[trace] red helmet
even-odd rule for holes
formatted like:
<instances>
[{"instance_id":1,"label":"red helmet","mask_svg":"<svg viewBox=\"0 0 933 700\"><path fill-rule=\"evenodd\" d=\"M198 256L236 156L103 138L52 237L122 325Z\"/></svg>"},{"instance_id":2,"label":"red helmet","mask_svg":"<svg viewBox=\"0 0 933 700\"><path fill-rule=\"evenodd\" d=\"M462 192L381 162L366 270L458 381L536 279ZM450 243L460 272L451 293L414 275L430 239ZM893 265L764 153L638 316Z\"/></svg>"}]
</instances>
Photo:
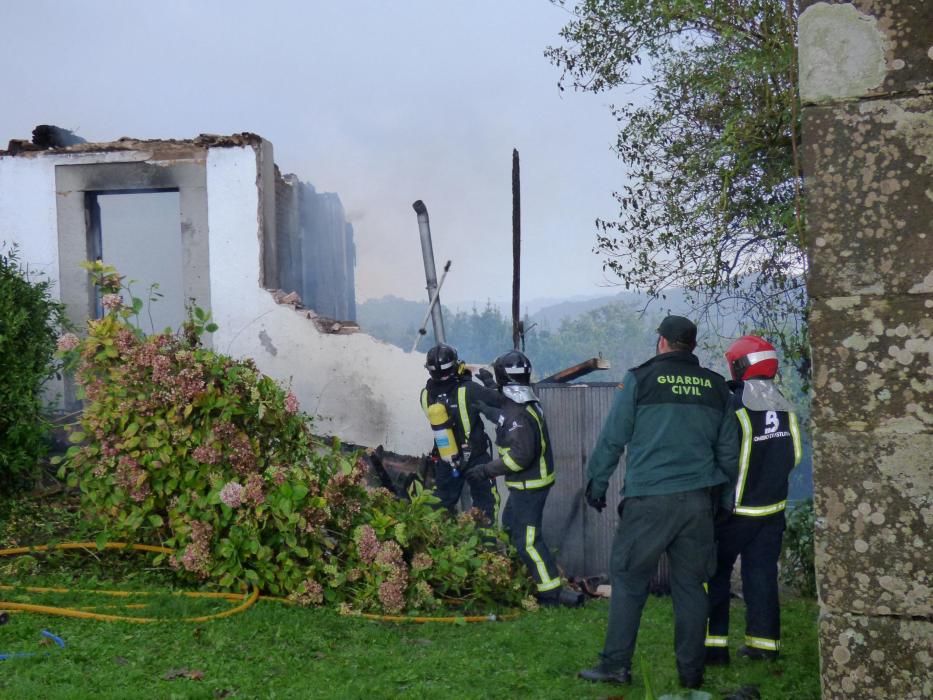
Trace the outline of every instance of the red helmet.
<instances>
[{"instance_id":1,"label":"red helmet","mask_svg":"<svg viewBox=\"0 0 933 700\"><path fill-rule=\"evenodd\" d=\"M734 380L745 380L753 378L761 378L772 379L777 374L778 366L777 352L773 345L761 337L748 335L740 338L733 342L725 352L725 356L732 376Z\"/></svg>"}]
</instances>

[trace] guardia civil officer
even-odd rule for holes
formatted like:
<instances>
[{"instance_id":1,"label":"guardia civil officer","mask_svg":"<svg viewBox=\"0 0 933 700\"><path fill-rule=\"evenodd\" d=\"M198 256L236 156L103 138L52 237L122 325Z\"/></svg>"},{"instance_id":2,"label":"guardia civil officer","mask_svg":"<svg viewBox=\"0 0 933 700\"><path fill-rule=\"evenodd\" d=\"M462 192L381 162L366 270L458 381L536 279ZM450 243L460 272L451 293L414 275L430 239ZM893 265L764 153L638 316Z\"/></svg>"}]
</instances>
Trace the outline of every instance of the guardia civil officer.
<instances>
[{"instance_id":1,"label":"guardia civil officer","mask_svg":"<svg viewBox=\"0 0 933 700\"><path fill-rule=\"evenodd\" d=\"M710 615L706 641L706 664L720 665L729 663L728 637L731 575L736 558L741 556L742 591L746 606L745 644L738 649L738 654L755 660L776 658L781 647L777 571L785 522L784 512L788 493L788 476L801 459L802 451L798 422L792 406L774 383L778 368L777 352L772 344L759 336L744 336L731 344L725 354L732 378L732 406L741 427L741 446L738 476L731 515L716 520L717 569L709 584Z\"/></svg>"},{"instance_id":2,"label":"guardia civil officer","mask_svg":"<svg viewBox=\"0 0 933 700\"><path fill-rule=\"evenodd\" d=\"M613 542L610 562L611 596L608 629L599 665L578 674L586 680L623 684L631 682L631 665L642 611L661 552L668 552L675 621L675 652L681 685L692 688L702 685L707 598L704 586L715 567L712 488L734 481L738 463L738 430L725 378L701 366L693 351L696 345L697 328L688 318L670 315L660 323L655 357L626 373L588 464L587 504L600 511L606 506L605 492L624 450L626 458L619 522Z\"/></svg>"},{"instance_id":3,"label":"guardia civil officer","mask_svg":"<svg viewBox=\"0 0 933 700\"><path fill-rule=\"evenodd\" d=\"M504 475L509 494L503 514L503 527L534 580L537 588L537 599L541 605L550 606L561 605L575 607L583 604L584 595L563 588L555 560L542 535L543 512L549 492L555 481L554 463L548 431L541 407L530 385L532 367L528 358L520 351L514 350L502 355L493 362L495 380L504 398L499 407L490 407L485 413L496 425L497 459L469 470L466 477L473 483L483 484L489 479Z\"/></svg>"},{"instance_id":4,"label":"guardia civil officer","mask_svg":"<svg viewBox=\"0 0 933 700\"><path fill-rule=\"evenodd\" d=\"M489 462L491 458L491 444L481 419L479 407L482 393L490 391L472 380L472 376L459 359L456 349L448 344L437 344L428 351L425 366L430 376L420 398L422 408L427 416L431 404L442 404L449 419L456 443L453 460L440 460L435 463L435 493L444 507L453 512L460 498L464 486L466 472L477 465ZM493 479L470 481L470 490L473 506L481 510L492 525L497 522L498 494Z\"/></svg>"}]
</instances>

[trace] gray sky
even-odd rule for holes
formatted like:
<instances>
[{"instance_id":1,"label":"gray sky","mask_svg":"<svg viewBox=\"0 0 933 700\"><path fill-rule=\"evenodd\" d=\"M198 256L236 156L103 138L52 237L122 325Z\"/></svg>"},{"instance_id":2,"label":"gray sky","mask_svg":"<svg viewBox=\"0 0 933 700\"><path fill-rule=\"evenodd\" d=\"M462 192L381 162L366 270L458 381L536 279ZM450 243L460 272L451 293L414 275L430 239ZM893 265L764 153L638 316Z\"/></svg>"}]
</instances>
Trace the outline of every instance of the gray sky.
<instances>
[{"instance_id":1,"label":"gray sky","mask_svg":"<svg viewBox=\"0 0 933 700\"><path fill-rule=\"evenodd\" d=\"M0 142L29 137L35 124L50 123L69 128L93 142L128 136L144 138L190 138L200 133L258 132L274 144L276 163L323 191L338 192L355 227L358 254L357 287L359 300L391 294L412 299L425 298L423 270L413 200L423 199L430 212L437 265L454 260L441 298L448 304L472 300L507 301L511 292L511 151L518 147L522 159L523 299L609 294L598 256L593 253L596 217L616 215L611 192L620 187L624 172L610 149L617 127L607 108L608 97L558 91L559 71L542 56L547 45L557 43L568 13L544 0L440 0L226 1L162 0L158 2L7 0L0 1L0 63L5 86L0 112Z\"/></svg>"}]
</instances>

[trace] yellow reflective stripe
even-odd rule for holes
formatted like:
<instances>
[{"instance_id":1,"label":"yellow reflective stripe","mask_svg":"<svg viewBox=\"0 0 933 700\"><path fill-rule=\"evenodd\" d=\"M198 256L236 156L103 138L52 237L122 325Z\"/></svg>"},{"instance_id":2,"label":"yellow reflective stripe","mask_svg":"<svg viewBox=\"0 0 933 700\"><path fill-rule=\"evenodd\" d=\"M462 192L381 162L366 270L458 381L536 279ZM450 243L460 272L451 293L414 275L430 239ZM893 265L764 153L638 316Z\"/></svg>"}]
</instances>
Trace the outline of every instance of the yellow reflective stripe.
<instances>
[{"instance_id":1,"label":"yellow reflective stripe","mask_svg":"<svg viewBox=\"0 0 933 700\"><path fill-rule=\"evenodd\" d=\"M534 419L538 426L539 432L540 449L539 466L541 477L540 481L544 480L548 477L547 470L547 463L545 457L546 446L543 427L540 419L535 411L530 406L526 406L526 410ZM551 481L553 481L553 473L551 476Z\"/></svg>"},{"instance_id":2,"label":"yellow reflective stripe","mask_svg":"<svg viewBox=\"0 0 933 700\"><path fill-rule=\"evenodd\" d=\"M740 506L736 507L735 512L736 514L749 516L764 516L769 515L783 511L786 507L786 501L780 501L782 502L766 506Z\"/></svg>"},{"instance_id":3,"label":"yellow reflective stripe","mask_svg":"<svg viewBox=\"0 0 933 700\"><path fill-rule=\"evenodd\" d=\"M728 637L713 636L707 635L705 639L705 646L710 647L728 647Z\"/></svg>"},{"instance_id":4,"label":"yellow reflective stripe","mask_svg":"<svg viewBox=\"0 0 933 700\"><path fill-rule=\"evenodd\" d=\"M506 485L511 488L522 490L534 489L543 487L554 483L555 477L553 473L542 479L519 481L510 481L506 480Z\"/></svg>"},{"instance_id":5,"label":"yellow reflective stripe","mask_svg":"<svg viewBox=\"0 0 933 700\"><path fill-rule=\"evenodd\" d=\"M499 521L499 516L500 512L501 500L496 483L496 479L492 479L492 484L491 489L494 501L492 526L497 528Z\"/></svg>"},{"instance_id":6,"label":"yellow reflective stripe","mask_svg":"<svg viewBox=\"0 0 933 700\"><path fill-rule=\"evenodd\" d=\"M742 429L742 441L740 455L739 472L735 495L735 502L736 508L740 504L746 483L749 467L753 433L750 419L747 411L744 407L736 411L736 413Z\"/></svg>"},{"instance_id":7,"label":"yellow reflective stripe","mask_svg":"<svg viewBox=\"0 0 933 700\"><path fill-rule=\"evenodd\" d=\"M502 460L510 470L518 472L522 471L522 467L513 459L509 453L510 448L506 447L497 447L498 452Z\"/></svg>"},{"instance_id":8,"label":"yellow reflective stripe","mask_svg":"<svg viewBox=\"0 0 933 700\"><path fill-rule=\"evenodd\" d=\"M802 442L797 418L795 412L789 412L789 424L793 442L795 459L794 466L797 466L800 462L802 458Z\"/></svg>"},{"instance_id":9,"label":"yellow reflective stripe","mask_svg":"<svg viewBox=\"0 0 933 700\"><path fill-rule=\"evenodd\" d=\"M543 561L540 555L534 547L534 543L536 536L536 527L530 526L526 526L525 539L525 547L526 551L533 562L537 571L540 581L537 585L537 591L542 592L552 590L560 586L561 582L559 578L551 578Z\"/></svg>"},{"instance_id":10,"label":"yellow reflective stripe","mask_svg":"<svg viewBox=\"0 0 933 700\"><path fill-rule=\"evenodd\" d=\"M423 412L427 415L428 411L428 403L427 390L422 388L421 397L421 404Z\"/></svg>"},{"instance_id":11,"label":"yellow reflective stripe","mask_svg":"<svg viewBox=\"0 0 933 700\"><path fill-rule=\"evenodd\" d=\"M745 635L745 644L750 647L764 650L775 651L779 651L781 645L779 639L771 639Z\"/></svg>"},{"instance_id":12,"label":"yellow reflective stripe","mask_svg":"<svg viewBox=\"0 0 933 700\"><path fill-rule=\"evenodd\" d=\"M464 441L468 441L471 433L471 422L469 416L469 412L467 409L466 388L462 386L458 390L458 404L461 423L464 433Z\"/></svg>"}]
</instances>

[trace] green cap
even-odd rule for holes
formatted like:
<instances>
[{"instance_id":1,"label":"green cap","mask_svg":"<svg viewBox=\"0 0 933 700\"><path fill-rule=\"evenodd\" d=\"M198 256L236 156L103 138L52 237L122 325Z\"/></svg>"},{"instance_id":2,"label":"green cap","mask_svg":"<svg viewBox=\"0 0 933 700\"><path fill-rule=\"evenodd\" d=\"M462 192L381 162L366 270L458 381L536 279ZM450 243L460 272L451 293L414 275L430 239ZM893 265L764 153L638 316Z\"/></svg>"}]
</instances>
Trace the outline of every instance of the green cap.
<instances>
[{"instance_id":1,"label":"green cap","mask_svg":"<svg viewBox=\"0 0 933 700\"><path fill-rule=\"evenodd\" d=\"M657 332L669 342L678 342L696 346L697 328L693 322L683 316L670 315L665 318L658 327Z\"/></svg>"}]
</instances>

